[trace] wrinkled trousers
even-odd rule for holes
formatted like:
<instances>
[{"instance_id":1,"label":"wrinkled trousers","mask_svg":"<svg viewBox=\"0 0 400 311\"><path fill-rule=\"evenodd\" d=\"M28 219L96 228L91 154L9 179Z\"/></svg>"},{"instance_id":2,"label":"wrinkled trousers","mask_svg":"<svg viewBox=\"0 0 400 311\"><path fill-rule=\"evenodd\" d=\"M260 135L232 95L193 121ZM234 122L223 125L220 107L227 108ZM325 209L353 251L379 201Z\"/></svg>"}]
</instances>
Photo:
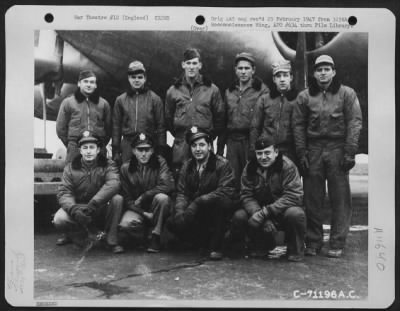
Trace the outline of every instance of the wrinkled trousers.
<instances>
[{"instance_id":1,"label":"wrinkled trousers","mask_svg":"<svg viewBox=\"0 0 400 311\"><path fill-rule=\"evenodd\" d=\"M161 193L157 193L154 197L151 204L149 212L153 213L153 219L151 222L146 220L143 216L136 212L131 210L127 210L122 217L119 226L121 231L130 237L136 239L146 239L146 230L148 226L152 234L161 235L164 226L165 220L168 216L170 212L171 200L168 195Z\"/></svg>"},{"instance_id":2,"label":"wrinkled trousers","mask_svg":"<svg viewBox=\"0 0 400 311\"><path fill-rule=\"evenodd\" d=\"M116 194L118 195L114 195L109 203L102 206L97 210L93 216L93 221L96 226L100 228L104 228L106 235L106 240L108 244L112 246L118 244L118 224L121 218L122 211L123 205L123 196ZM85 229L72 218L64 209L60 208L56 213L53 218L53 222L56 228L61 231L68 235L69 233L76 232L81 232Z\"/></svg>"},{"instance_id":3,"label":"wrinkled trousers","mask_svg":"<svg viewBox=\"0 0 400 311\"><path fill-rule=\"evenodd\" d=\"M352 208L351 196L349 180L349 173L344 171L341 166L344 154L343 143L335 141L321 140L309 142L308 150L309 166L308 174L304 178L304 202L306 207L307 221L306 246L319 249L318 248L322 247L323 239L323 207L326 191L326 181L331 211L330 247L335 249L344 247L349 228L351 224Z\"/></svg>"},{"instance_id":4,"label":"wrinkled trousers","mask_svg":"<svg viewBox=\"0 0 400 311\"><path fill-rule=\"evenodd\" d=\"M240 135L240 138L237 134L234 138L230 135L227 141L227 148L226 157L229 161L234 171L235 181L235 186L237 191L240 191L241 180L241 176L244 168L248 160L249 140L248 136L244 135Z\"/></svg>"},{"instance_id":5,"label":"wrinkled trousers","mask_svg":"<svg viewBox=\"0 0 400 311\"><path fill-rule=\"evenodd\" d=\"M288 208L282 215L272 218L272 222L274 223L277 229L285 232L285 242L287 246L287 255L304 255L304 240L306 228L306 217L304 209L298 206L294 206ZM248 220L250 216L248 214L243 208L235 212L231 220L231 232L233 239L238 240L243 239L247 233L252 243L256 244L260 244L267 250L272 250L275 246L275 241L273 233L264 232L262 224L257 230L251 230L248 226ZM258 240L259 243L254 243Z\"/></svg>"}]
</instances>

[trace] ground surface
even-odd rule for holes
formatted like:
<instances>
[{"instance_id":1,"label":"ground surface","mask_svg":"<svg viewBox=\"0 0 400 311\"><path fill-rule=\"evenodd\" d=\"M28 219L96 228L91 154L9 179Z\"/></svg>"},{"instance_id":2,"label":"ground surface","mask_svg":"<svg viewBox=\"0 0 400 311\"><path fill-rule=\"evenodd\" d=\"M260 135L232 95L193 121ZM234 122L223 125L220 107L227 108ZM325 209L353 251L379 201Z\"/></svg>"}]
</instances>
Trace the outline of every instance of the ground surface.
<instances>
[{"instance_id":1,"label":"ground surface","mask_svg":"<svg viewBox=\"0 0 400 311\"><path fill-rule=\"evenodd\" d=\"M95 299L96 301L104 299L173 301L186 300L228 301L241 300L295 300L294 291L299 290L303 292L310 290L319 291L330 290L343 291L346 296L351 292L358 299L368 298L368 235L367 231L368 215L368 178L361 168L361 173L351 176L354 210L352 222L353 226L349 235L345 255L339 259L326 258L326 244L321 255L314 257L306 257L302 263L292 263L277 257L284 252L284 247L278 247L275 251L276 256L257 258L225 258L219 262L210 261L195 251L165 251L158 254L147 254L142 250L132 249L121 255L114 255L99 245L86 253L76 245L56 246L55 242L59 235L52 229L37 228L35 235L35 246L34 297L38 300L60 300ZM326 226L326 241L329 234L329 226ZM326 209L326 217L329 218L329 209ZM301 299L311 299L305 296Z\"/></svg>"}]
</instances>

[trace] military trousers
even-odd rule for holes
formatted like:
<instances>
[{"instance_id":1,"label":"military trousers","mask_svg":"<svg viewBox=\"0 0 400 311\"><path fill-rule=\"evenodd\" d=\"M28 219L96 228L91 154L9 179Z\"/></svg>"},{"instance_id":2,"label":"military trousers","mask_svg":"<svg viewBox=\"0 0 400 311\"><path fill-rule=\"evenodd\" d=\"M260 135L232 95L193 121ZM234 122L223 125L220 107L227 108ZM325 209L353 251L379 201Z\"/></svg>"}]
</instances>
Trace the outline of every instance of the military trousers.
<instances>
[{"instance_id":1,"label":"military trousers","mask_svg":"<svg viewBox=\"0 0 400 311\"><path fill-rule=\"evenodd\" d=\"M244 168L248 161L249 141L248 135L236 135L234 136L230 135L227 140L227 148L226 157L229 161L234 171L235 177L235 184L236 190L240 191L241 177Z\"/></svg>"},{"instance_id":2,"label":"military trousers","mask_svg":"<svg viewBox=\"0 0 400 311\"><path fill-rule=\"evenodd\" d=\"M162 193L157 193L154 197L150 206L149 212L153 213L153 219L149 220L145 219L143 215L131 210L127 210L123 215L119 225L121 233L124 235L134 239L147 239L146 234L148 229L150 229L152 234L161 235L164 225L165 221L168 216L170 212L171 204L171 200L169 196Z\"/></svg>"},{"instance_id":3,"label":"military trousers","mask_svg":"<svg viewBox=\"0 0 400 311\"><path fill-rule=\"evenodd\" d=\"M105 231L106 235L106 240L109 245L113 246L118 244L118 225L121 218L123 205L123 197L117 194L113 196L110 202L98 208L98 209L93 216L93 224L98 228ZM68 235L84 231L84 228L73 219L64 209L60 208L56 213L53 218L53 222L56 228L61 231Z\"/></svg>"},{"instance_id":4,"label":"military trousers","mask_svg":"<svg viewBox=\"0 0 400 311\"><path fill-rule=\"evenodd\" d=\"M352 208L351 196L348 171L344 171L341 165L344 155L344 150L343 143L337 141L321 140L309 141L308 150L309 169L304 179L304 202L306 207L307 221L306 246L314 248L321 249L323 242L323 208L327 187L330 206L331 210L330 228L330 247L334 249L344 248L347 235L351 224Z\"/></svg>"},{"instance_id":5,"label":"military trousers","mask_svg":"<svg viewBox=\"0 0 400 311\"><path fill-rule=\"evenodd\" d=\"M304 241L306 229L306 217L304 209L298 206L293 206L288 208L287 208L285 212L277 217L272 216L271 219L277 230L285 232L285 243L287 246L287 255L304 255ZM239 209L234 214L231 220L231 229L230 229L233 240L239 240L244 239L245 235L247 234L252 245L259 245L266 250L272 250L275 246L274 232L265 232L263 224L257 230L251 229L248 225L248 221L250 217L245 209Z\"/></svg>"}]
</instances>

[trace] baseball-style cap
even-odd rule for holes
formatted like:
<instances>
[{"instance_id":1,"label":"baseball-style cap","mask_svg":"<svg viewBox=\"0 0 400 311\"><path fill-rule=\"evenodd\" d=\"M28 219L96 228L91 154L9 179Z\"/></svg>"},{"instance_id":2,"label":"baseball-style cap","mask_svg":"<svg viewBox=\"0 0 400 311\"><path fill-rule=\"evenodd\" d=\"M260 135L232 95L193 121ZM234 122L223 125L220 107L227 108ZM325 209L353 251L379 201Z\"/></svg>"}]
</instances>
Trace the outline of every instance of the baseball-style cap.
<instances>
[{"instance_id":1,"label":"baseball-style cap","mask_svg":"<svg viewBox=\"0 0 400 311\"><path fill-rule=\"evenodd\" d=\"M281 61L274 62L272 65L272 71L273 75L277 74L279 72L291 72L291 65L290 61L286 60L279 60Z\"/></svg>"},{"instance_id":2,"label":"baseball-style cap","mask_svg":"<svg viewBox=\"0 0 400 311\"><path fill-rule=\"evenodd\" d=\"M244 52L237 54L235 57L235 64L237 64L240 60L244 60L250 62L254 67L255 61L255 60L254 56L250 53L246 52Z\"/></svg>"},{"instance_id":3,"label":"baseball-style cap","mask_svg":"<svg viewBox=\"0 0 400 311\"><path fill-rule=\"evenodd\" d=\"M128 67L128 76L129 74L142 73L140 72L144 73L146 72L145 68L142 62L136 60L132 62L131 62Z\"/></svg>"},{"instance_id":4,"label":"baseball-style cap","mask_svg":"<svg viewBox=\"0 0 400 311\"><path fill-rule=\"evenodd\" d=\"M86 143L94 143L99 144L100 140L89 131L84 131L80 137L78 139L78 143L79 147Z\"/></svg>"},{"instance_id":5,"label":"baseball-style cap","mask_svg":"<svg viewBox=\"0 0 400 311\"><path fill-rule=\"evenodd\" d=\"M138 132L140 133L136 133L131 143L131 147L133 148L140 147L153 147L154 145L154 141L151 135L146 134L148 133Z\"/></svg>"},{"instance_id":6,"label":"baseball-style cap","mask_svg":"<svg viewBox=\"0 0 400 311\"><path fill-rule=\"evenodd\" d=\"M80 81L87 78L92 77L96 77L95 73L91 70L82 70L79 74L78 81Z\"/></svg>"},{"instance_id":7,"label":"baseball-style cap","mask_svg":"<svg viewBox=\"0 0 400 311\"><path fill-rule=\"evenodd\" d=\"M333 60L331 56L327 55L321 55L315 60L314 67L315 68L322 64L328 64L334 67L335 65Z\"/></svg>"},{"instance_id":8,"label":"baseball-style cap","mask_svg":"<svg viewBox=\"0 0 400 311\"><path fill-rule=\"evenodd\" d=\"M196 140L202 138L206 138L207 142L211 140L211 136L209 132L204 129L199 128L195 126L191 127L186 133L186 141L189 145L193 143Z\"/></svg>"}]
</instances>

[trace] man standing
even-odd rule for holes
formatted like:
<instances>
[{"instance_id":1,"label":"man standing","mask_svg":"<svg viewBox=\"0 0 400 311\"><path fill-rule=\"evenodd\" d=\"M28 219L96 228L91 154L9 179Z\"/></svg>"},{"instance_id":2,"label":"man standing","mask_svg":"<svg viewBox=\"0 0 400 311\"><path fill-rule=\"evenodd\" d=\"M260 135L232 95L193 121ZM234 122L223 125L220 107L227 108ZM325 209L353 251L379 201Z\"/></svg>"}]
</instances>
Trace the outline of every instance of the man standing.
<instances>
[{"instance_id":1,"label":"man standing","mask_svg":"<svg viewBox=\"0 0 400 311\"><path fill-rule=\"evenodd\" d=\"M146 84L147 79L146 74L146 70L143 64L139 61L135 60L129 64L128 71L128 79L130 87L128 91L122 94L116 99L113 111L112 142L113 159L118 163L125 162L129 160L132 156L131 143L136 132L146 132L156 137L157 146L162 147L166 145L166 132L164 118L164 109L163 104L159 96L149 89ZM121 135L123 138L121 142Z\"/></svg>"},{"instance_id":2,"label":"man standing","mask_svg":"<svg viewBox=\"0 0 400 311\"><path fill-rule=\"evenodd\" d=\"M100 139L102 147L101 153L106 156L106 146L111 136L111 109L109 104L104 98L100 97L97 89L96 76L93 71L85 70L80 72L78 80L78 88L75 94L63 100L61 104L56 123L56 128L57 134L60 139L67 148L66 163L71 162L80 151L76 140L81 136L84 131L89 131L95 135Z\"/></svg>"},{"instance_id":3,"label":"man standing","mask_svg":"<svg viewBox=\"0 0 400 311\"><path fill-rule=\"evenodd\" d=\"M362 117L359 102L354 90L339 83L335 77L336 73L334 61L329 55L321 55L316 60L314 66L314 75L309 84L309 88L301 92L298 97L298 105L294 107L295 136L296 150L304 176L305 203L307 211L306 255L315 256L321 249L323 242L323 205L326 191L325 184L327 180L330 205L332 209L331 222L329 257L338 257L342 255L351 222L352 209L349 179L349 171L355 164L355 157L358 147L358 141L362 123Z\"/></svg>"},{"instance_id":4,"label":"man standing","mask_svg":"<svg viewBox=\"0 0 400 311\"><path fill-rule=\"evenodd\" d=\"M118 170L113 161L109 160L100 154L101 140L86 130L78 141L80 155L76 156L71 163L67 164L64 170L62 183L57 196L61 208L56 212L53 222L57 229L64 231L67 235L57 241L57 245L62 245L72 242L67 233L84 229L88 232L90 239L100 233L99 228L104 228L106 235L106 240L111 249L115 253L120 253L125 250L118 244L117 231L122 212L123 198L118 194L120 185Z\"/></svg>"},{"instance_id":5,"label":"man standing","mask_svg":"<svg viewBox=\"0 0 400 311\"><path fill-rule=\"evenodd\" d=\"M191 48L185 51L182 63L182 67L184 71L183 77L177 80L174 85L169 88L166 95L165 115L167 128L174 137L173 152L173 165L174 175L177 176L177 173L185 160L189 157L189 150L184 138L185 132L192 126L202 127L211 133L212 140L220 135L225 125L225 111L224 106L220 92L217 86L204 76L199 73L202 65L200 54L197 49Z\"/></svg>"},{"instance_id":6,"label":"man standing","mask_svg":"<svg viewBox=\"0 0 400 311\"><path fill-rule=\"evenodd\" d=\"M297 163L295 153L292 125L292 115L293 109L297 95L296 89L292 86L293 76L290 61L282 60L272 64L273 83L270 93L261 97L258 101L255 110L251 126L250 143L252 149L254 149L254 144L258 137L262 136L269 137L273 137L276 143L280 153L290 158L293 162Z\"/></svg>"},{"instance_id":7,"label":"man standing","mask_svg":"<svg viewBox=\"0 0 400 311\"><path fill-rule=\"evenodd\" d=\"M285 233L285 238L287 245L287 260L292 261L302 261L304 253L304 238L306 227L306 218L303 206L303 191L300 177L297 168L291 160L279 152L272 137L260 137L255 143L255 158L250 159L243 172L241 180L241 189L240 198L243 209L238 210L232 218L231 239L243 239L246 231L250 239L249 247L251 252L257 241L261 241L266 250L271 250L275 247L274 232L282 229Z\"/></svg>"},{"instance_id":8,"label":"man standing","mask_svg":"<svg viewBox=\"0 0 400 311\"><path fill-rule=\"evenodd\" d=\"M224 151L224 146L226 142L227 148L226 156L234 169L235 175L236 189L240 191L240 179L243 169L247 162L248 158L250 125L253 118L256 103L260 96L269 92L268 88L259 78L254 76L255 72L255 58L249 53L243 52L235 56L235 71L237 78L235 82L225 93L225 100L227 115L227 127L222 140L218 147L217 153L222 155Z\"/></svg>"},{"instance_id":9,"label":"man standing","mask_svg":"<svg viewBox=\"0 0 400 311\"><path fill-rule=\"evenodd\" d=\"M161 248L161 235L163 230L164 222L170 211L170 206L171 202L170 197L175 188L174 180L165 160L154 152L154 142L152 136L145 133L137 133L133 138L131 145L133 155L130 161L123 164L121 168L121 183L125 206L126 210L120 223L121 230L134 237L147 240L146 231L148 226L152 233L148 252L159 252Z\"/></svg>"},{"instance_id":10,"label":"man standing","mask_svg":"<svg viewBox=\"0 0 400 311\"><path fill-rule=\"evenodd\" d=\"M211 145L212 141L211 135L206 131L193 126L186 136L187 142L191 150L192 157L184 163L181 169L177 189L177 197L175 207L175 213L174 217L168 220L168 229L182 238L197 239L200 246L210 249L210 259L217 260L222 258L222 241L226 223L226 217L233 208L235 199L234 176L233 171L228 161L224 158L213 153Z\"/></svg>"}]
</instances>

